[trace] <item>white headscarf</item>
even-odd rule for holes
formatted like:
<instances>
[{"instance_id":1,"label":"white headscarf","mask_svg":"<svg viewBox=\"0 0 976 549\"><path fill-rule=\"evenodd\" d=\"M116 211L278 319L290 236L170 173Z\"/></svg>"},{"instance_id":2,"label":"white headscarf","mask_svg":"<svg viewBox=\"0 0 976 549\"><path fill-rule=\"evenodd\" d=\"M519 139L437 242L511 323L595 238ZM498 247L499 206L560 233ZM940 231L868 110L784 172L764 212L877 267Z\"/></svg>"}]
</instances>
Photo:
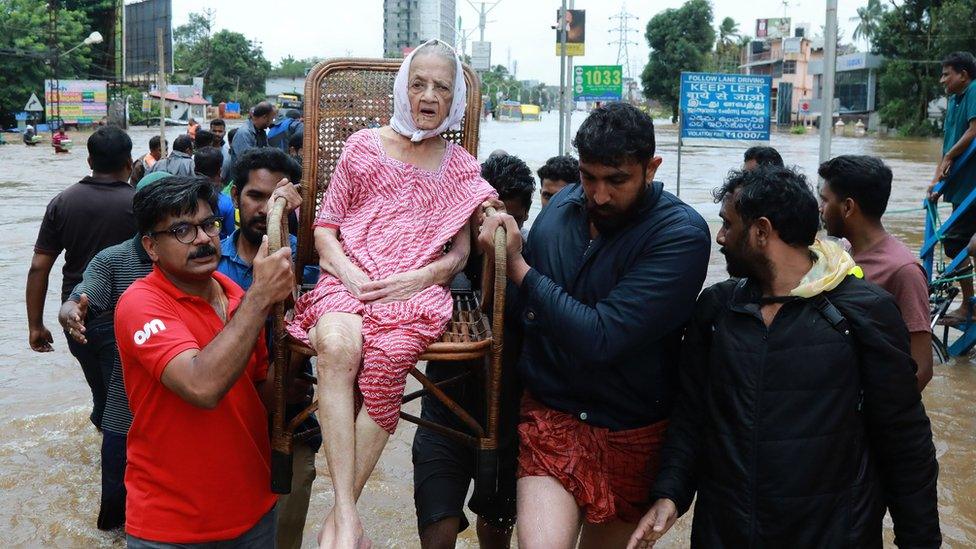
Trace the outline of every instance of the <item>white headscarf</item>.
<instances>
[{"instance_id":1,"label":"white headscarf","mask_svg":"<svg viewBox=\"0 0 976 549\"><path fill-rule=\"evenodd\" d=\"M466 108L466 85L461 62L453 48L440 40L434 39L425 43L410 53L403 62L394 81L394 113L390 123L393 130L415 142L419 142L425 139L442 134L449 129L454 130L460 129L460 125ZM454 81L453 101L448 115L440 125L434 130L420 130L416 125L413 118L408 94L409 68L414 57L423 47L439 43L444 45L454 54L456 71Z\"/></svg>"}]
</instances>

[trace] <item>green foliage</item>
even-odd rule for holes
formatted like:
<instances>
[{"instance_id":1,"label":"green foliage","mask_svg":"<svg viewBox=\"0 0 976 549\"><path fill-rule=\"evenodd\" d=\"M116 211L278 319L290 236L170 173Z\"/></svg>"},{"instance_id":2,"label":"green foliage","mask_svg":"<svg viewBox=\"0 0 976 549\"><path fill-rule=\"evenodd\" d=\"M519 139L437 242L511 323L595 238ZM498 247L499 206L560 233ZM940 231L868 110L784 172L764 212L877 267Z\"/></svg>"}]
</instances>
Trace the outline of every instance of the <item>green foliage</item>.
<instances>
[{"instance_id":1,"label":"green foliage","mask_svg":"<svg viewBox=\"0 0 976 549\"><path fill-rule=\"evenodd\" d=\"M495 104L497 95L500 91L503 100L512 100L540 105L543 110L557 103L559 97L546 93L546 87L543 83L533 87L525 86L514 78L503 65L496 65L481 75L481 84L482 93L488 96L491 104Z\"/></svg>"},{"instance_id":2,"label":"green foliage","mask_svg":"<svg viewBox=\"0 0 976 549\"><path fill-rule=\"evenodd\" d=\"M645 35L651 50L648 62L641 75L644 95L648 98L656 100L671 109L672 121L676 122L678 118L680 74L686 71L700 71L705 68L716 37L712 25L713 13L709 0L689 0L680 8L666 10L657 14L648 22Z\"/></svg>"},{"instance_id":3,"label":"green foliage","mask_svg":"<svg viewBox=\"0 0 976 549\"><path fill-rule=\"evenodd\" d=\"M272 70L270 76L274 77L289 78L303 78L308 70L323 59L318 57L313 57L302 59L297 59L289 55L279 61L279 62Z\"/></svg>"},{"instance_id":4,"label":"green foliage","mask_svg":"<svg viewBox=\"0 0 976 549\"><path fill-rule=\"evenodd\" d=\"M205 93L212 96L215 103L226 101L240 101L246 108L264 99L265 80L271 72L271 63L264 57L262 49L248 40L243 34L223 29L211 35L211 23L203 14L190 14L188 23L174 29L174 68L183 75L183 80L188 82L194 76L203 76Z\"/></svg>"},{"instance_id":5,"label":"green foliage","mask_svg":"<svg viewBox=\"0 0 976 549\"><path fill-rule=\"evenodd\" d=\"M50 47L49 25L46 4L43 0L0 0L0 126L13 123L13 113L21 111L32 93L37 93L43 102L44 80L52 78L54 54ZM59 51L66 51L81 43L90 32L86 15L81 10L64 8L59 11L57 43ZM87 77L91 63L90 48L82 46L66 56L60 56L59 71L60 79Z\"/></svg>"},{"instance_id":6,"label":"green foliage","mask_svg":"<svg viewBox=\"0 0 976 549\"><path fill-rule=\"evenodd\" d=\"M806 134L806 127L802 125L795 125L790 128L790 133L796 135L802 135Z\"/></svg>"},{"instance_id":7,"label":"green foliage","mask_svg":"<svg viewBox=\"0 0 976 549\"><path fill-rule=\"evenodd\" d=\"M930 135L938 133L938 127L928 119L928 103L945 93L939 82L941 71L939 60L952 51L976 51L976 36L972 31L972 22L976 17L976 0L906 0L899 5L883 8L872 38L873 52L887 58L879 76L880 116L885 125L898 128L901 135Z\"/></svg>"},{"instance_id":8,"label":"green foliage","mask_svg":"<svg viewBox=\"0 0 976 549\"><path fill-rule=\"evenodd\" d=\"M857 15L849 20L858 23L853 32L853 40L857 41L863 37L869 47L874 36L877 32L879 23L881 18L884 14L885 10L880 0L868 0L867 5L856 9Z\"/></svg>"}]
</instances>

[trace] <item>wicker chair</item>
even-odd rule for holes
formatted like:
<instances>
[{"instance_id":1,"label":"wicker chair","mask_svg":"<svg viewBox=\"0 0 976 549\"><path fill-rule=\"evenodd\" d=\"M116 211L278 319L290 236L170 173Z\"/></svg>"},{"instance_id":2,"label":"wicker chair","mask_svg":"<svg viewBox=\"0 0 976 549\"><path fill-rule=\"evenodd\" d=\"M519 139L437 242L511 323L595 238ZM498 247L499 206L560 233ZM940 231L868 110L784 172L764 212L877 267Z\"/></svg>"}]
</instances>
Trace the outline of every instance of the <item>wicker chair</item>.
<instances>
[{"instance_id":1,"label":"wicker chair","mask_svg":"<svg viewBox=\"0 0 976 549\"><path fill-rule=\"evenodd\" d=\"M479 361L479 367L472 369L459 368L459 375L435 384L415 367L410 372L424 388L403 397L404 404L425 395L435 397L457 416L468 429L464 432L401 412L401 418L452 437L474 448L479 458L476 488L483 494L495 493L497 481L497 439L505 284L505 232L501 227L495 234L496 262L486 257L480 292L454 293L454 316L441 340L430 345L420 360L455 361ZM307 76L305 92L305 120L302 206L295 268L297 293L311 289L300 284L304 265L318 265L311 226L346 139L360 129L389 122L393 110L392 91L400 60L358 59L332 59L317 64ZM286 303L280 303L274 310L274 404L272 412L272 491L283 494L291 490L292 443L314 435L315 431L295 433L296 428L318 407L316 402L285 424L285 388L292 373L287 371L293 354L316 356L312 349L288 335L285 329ZM444 133L445 138L460 144L473 155L477 155L481 102L479 81L475 73L465 66L464 75L467 85L467 107L461 131ZM484 426L445 394L441 388L473 375L483 375L487 394ZM269 216L269 245L271 251L288 245L287 222L283 213L284 199L279 199Z\"/></svg>"}]
</instances>

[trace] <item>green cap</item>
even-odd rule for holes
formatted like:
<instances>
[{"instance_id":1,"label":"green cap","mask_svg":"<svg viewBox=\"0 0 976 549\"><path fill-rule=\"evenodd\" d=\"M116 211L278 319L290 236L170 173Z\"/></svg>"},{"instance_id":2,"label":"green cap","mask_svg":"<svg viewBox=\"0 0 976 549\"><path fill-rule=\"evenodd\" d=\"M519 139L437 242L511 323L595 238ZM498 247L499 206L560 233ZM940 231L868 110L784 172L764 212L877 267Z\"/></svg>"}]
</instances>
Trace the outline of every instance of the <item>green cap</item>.
<instances>
[{"instance_id":1,"label":"green cap","mask_svg":"<svg viewBox=\"0 0 976 549\"><path fill-rule=\"evenodd\" d=\"M171 173L164 171L160 171L156 172L153 172L143 177L139 182L136 187L137 190L141 189L146 186L154 182L166 177L170 177L173 175Z\"/></svg>"}]
</instances>

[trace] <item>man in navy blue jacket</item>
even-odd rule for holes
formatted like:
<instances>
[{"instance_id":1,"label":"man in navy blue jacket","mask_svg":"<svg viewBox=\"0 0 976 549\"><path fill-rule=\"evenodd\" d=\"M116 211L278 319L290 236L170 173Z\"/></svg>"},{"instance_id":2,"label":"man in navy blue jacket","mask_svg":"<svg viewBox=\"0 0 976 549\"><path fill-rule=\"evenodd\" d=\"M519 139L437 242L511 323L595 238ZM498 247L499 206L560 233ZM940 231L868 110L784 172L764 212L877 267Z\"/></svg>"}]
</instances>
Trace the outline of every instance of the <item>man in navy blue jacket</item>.
<instances>
[{"instance_id":1,"label":"man in navy blue jacket","mask_svg":"<svg viewBox=\"0 0 976 549\"><path fill-rule=\"evenodd\" d=\"M496 227L503 223L508 231L507 276L519 287L520 319L525 331L518 367L525 389L519 427L520 445L518 493L519 547L574 548L582 526L581 546L623 546L643 511L650 506L649 495L675 391L680 341L706 274L710 245L709 229L700 215L653 180L662 160L655 153L653 120L629 104L615 103L596 109L578 130L574 143L579 152L581 182L560 190L535 221L524 248L514 219L504 214L486 219L480 236L486 250Z\"/></svg>"}]
</instances>

